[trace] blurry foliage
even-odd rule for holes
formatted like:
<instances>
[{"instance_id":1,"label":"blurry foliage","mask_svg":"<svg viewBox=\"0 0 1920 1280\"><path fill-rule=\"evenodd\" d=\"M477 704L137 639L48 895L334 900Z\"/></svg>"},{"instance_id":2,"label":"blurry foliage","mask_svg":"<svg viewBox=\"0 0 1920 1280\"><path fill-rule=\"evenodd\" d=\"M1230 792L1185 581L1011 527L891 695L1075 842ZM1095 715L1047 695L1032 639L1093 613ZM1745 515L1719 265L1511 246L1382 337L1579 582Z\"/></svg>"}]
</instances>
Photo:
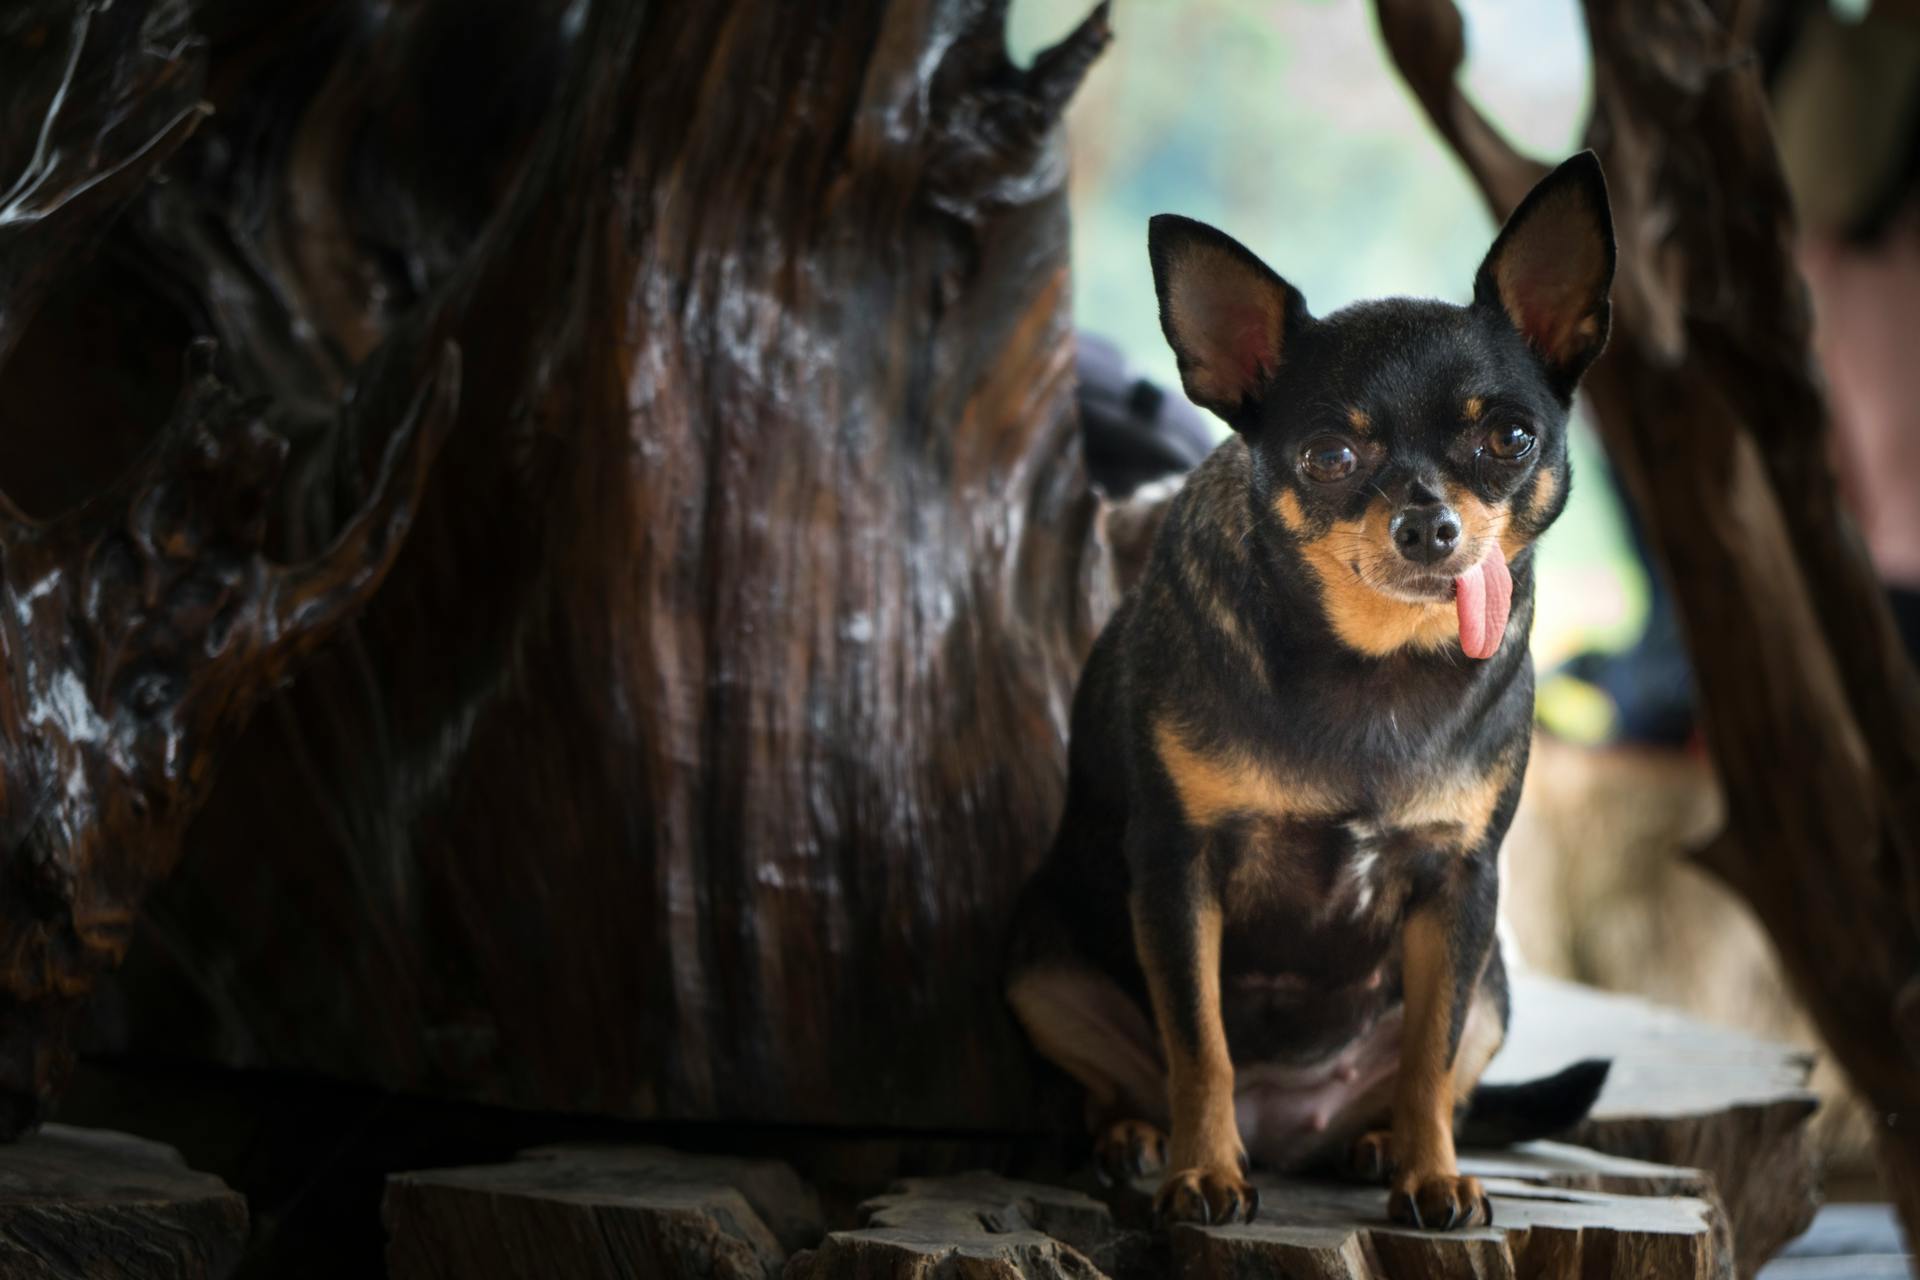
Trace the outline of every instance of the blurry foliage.
<instances>
[{"instance_id":1,"label":"blurry foliage","mask_svg":"<svg viewBox=\"0 0 1920 1280\"><path fill-rule=\"evenodd\" d=\"M1464 301L1495 226L1465 174L1438 140L1388 62L1365 0L1115 0L1114 38L1069 111L1077 322L1116 340L1142 372L1172 386L1178 377L1160 332L1145 251L1145 222L1155 212L1176 211L1216 224L1265 257L1322 315L1359 298L1399 293ZM1467 81L1478 101L1516 141L1546 159L1577 147L1589 93L1588 55L1577 0L1462 0L1469 40ZM1591 432L1575 432L1575 496L1543 547L1535 652L1543 668L1587 645L1617 647L1637 632L1646 588L1626 546L1613 496L1597 480L1604 465ZM1021 62L1080 20L1092 0L1019 0L1012 9L1011 42Z\"/></svg>"}]
</instances>

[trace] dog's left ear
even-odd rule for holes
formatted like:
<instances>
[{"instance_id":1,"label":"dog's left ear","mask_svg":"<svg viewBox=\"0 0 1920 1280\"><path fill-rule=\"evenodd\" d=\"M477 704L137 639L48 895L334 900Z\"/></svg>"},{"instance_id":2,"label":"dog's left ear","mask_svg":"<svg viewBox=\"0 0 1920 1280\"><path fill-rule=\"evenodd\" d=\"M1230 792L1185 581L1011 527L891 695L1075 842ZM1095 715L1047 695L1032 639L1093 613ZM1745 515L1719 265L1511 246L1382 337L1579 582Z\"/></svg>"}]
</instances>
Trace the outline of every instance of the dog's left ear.
<instances>
[{"instance_id":1,"label":"dog's left ear","mask_svg":"<svg viewBox=\"0 0 1920 1280\"><path fill-rule=\"evenodd\" d=\"M1615 267L1615 244L1605 182L1599 162L1591 151L1584 151L1561 164L1538 183L1509 218L1481 266L1475 284L1475 304L1499 307L1545 366L1557 394L1568 399L1583 372L1604 347L1610 323L1609 291Z\"/></svg>"}]
</instances>

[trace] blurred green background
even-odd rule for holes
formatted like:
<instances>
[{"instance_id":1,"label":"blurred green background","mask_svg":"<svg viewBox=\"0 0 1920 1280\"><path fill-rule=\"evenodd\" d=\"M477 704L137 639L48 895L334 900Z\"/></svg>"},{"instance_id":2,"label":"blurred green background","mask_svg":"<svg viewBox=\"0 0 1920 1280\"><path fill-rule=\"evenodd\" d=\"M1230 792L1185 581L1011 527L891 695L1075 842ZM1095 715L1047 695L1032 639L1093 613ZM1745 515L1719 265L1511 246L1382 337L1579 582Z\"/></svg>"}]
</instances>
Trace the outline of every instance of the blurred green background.
<instances>
[{"instance_id":1,"label":"blurred green background","mask_svg":"<svg viewBox=\"0 0 1920 1280\"><path fill-rule=\"evenodd\" d=\"M1140 372L1177 389L1177 370L1160 333L1145 249L1145 222L1156 212L1176 211L1217 225L1264 257L1322 314L1360 298L1402 293L1463 301L1496 228L1465 172L1431 128L1389 61L1366 0L1114 0L1112 45L1095 65L1068 114L1076 321L1117 341ZM1577 0L1459 0L1467 24L1469 93L1517 145L1549 161L1577 148L1590 92L1588 52ZM1575 486L1569 510L1543 543L1534 650L1543 669L1586 647L1617 648L1637 633L1646 585L1626 544L1596 442L1584 422L1575 428ZM1014 57L1022 63L1084 18L1091 0L1016 0L1010 17Z\"/></svg>"}]
</instances>

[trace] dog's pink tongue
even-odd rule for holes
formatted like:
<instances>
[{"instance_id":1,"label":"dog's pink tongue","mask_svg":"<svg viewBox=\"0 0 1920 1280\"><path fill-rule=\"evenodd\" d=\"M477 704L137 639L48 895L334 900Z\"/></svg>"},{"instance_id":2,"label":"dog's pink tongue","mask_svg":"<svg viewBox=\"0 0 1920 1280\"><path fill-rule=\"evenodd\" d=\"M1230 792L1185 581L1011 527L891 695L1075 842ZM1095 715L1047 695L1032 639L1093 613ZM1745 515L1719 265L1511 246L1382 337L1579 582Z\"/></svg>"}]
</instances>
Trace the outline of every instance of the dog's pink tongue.
<instances>
[{"instance_id":1,"label":"dog's pink tongue","mask_svg":"<svg viewBox=\"0 0 1920 1280\"><path fill-rule=\"evenodd\" d=\"M1460 642L1467 656L1482 660L1492 657L1500 647L1508 620L1512 590L1511 576L1501 547L1495 539L1482 561L1455 580Z\"/></svg>"}]
</instances>

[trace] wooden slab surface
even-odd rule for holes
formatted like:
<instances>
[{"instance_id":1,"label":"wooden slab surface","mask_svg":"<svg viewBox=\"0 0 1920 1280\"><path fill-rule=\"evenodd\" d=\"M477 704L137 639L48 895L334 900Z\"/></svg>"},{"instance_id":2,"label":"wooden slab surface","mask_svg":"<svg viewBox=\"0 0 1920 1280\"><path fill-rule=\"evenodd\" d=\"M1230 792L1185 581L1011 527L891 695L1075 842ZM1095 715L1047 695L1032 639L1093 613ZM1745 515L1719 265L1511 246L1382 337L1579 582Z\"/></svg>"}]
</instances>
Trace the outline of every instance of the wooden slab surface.
<instances>
[{"instance_id":1,"label":"wooden slab surface","mask_svg":"<svg viewBox=\"0 0 1920 1280\"><path fill-rule=\"evenodd\" d=\"M174 1148L123 1133L51 1124L0 1150L0 1275L12 1280L224 1280L238 1265L249 1237L246 1201L216 1177L191 1170Z\"/></svg>"}]
</instances>

